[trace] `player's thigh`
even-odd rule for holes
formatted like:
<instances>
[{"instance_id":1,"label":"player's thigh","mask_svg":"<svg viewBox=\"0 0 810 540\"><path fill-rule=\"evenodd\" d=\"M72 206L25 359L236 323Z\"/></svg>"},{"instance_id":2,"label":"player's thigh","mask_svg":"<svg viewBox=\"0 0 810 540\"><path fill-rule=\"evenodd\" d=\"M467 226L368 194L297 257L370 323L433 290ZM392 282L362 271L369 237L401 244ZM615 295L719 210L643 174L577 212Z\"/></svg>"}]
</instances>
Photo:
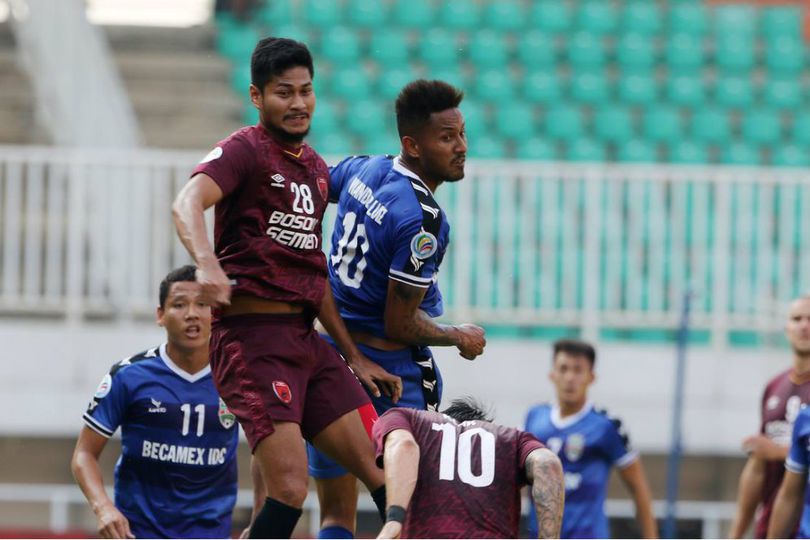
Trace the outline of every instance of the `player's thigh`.
<instances>
[{"instance_id":1,"label":"player's thigh","mask_svg":"<svg viewBox=\"0 0 810 540\"><path fill-rule=\"evenodd\" d=\"M348 412L328 425L312 438L312 442L315 446L344 467L353 474L371 489L378 487L384 483L384 479L381 468L377 467L372 443L365 429L358 410L354 409Z\"/></svg>"}]
</instances>

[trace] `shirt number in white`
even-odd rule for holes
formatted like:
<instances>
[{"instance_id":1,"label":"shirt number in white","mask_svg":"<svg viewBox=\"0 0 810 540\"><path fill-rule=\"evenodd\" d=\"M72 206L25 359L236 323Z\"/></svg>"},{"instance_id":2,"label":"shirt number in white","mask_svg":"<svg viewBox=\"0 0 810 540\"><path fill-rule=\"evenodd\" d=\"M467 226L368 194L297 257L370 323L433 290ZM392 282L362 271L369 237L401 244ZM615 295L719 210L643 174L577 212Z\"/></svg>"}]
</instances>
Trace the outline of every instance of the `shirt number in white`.
<instances>
[{"instance_id":1,"label":"shirt number in white","mask_svg":"<svg viewBox=\"0 0 810 540\"><path fill-rule=\"evenodd\" d=\"M300 213L305 213L310 215L314 213L314 203L312 197L312 193L308 185L291 182L290 185L292 191L294 195L293 210Z\"/></svg>"},{"instance_id":2,"label":"shirt number in white","mask_svg":"<svg viewBox=\"0 0 810 540\"><path fill-rule=\"evenodd\" d=\"M439 479L453 481L457 470L460 481L475 487L485 487L492 484L495 471L495 438L493 434L481 428L474 428L464 431L458 438L458 449L456 453L456 442L457 426L449 423L432 423L432 430L441 432L442 439L440 457ZM477 475L472 472L472 438L477 435L480 439L480 454L481 472Z\"/></svg>"},{"instance_id":3,"label":"shirt number in white","mask_svg":"<svg viewBox=\"0 0 810 540\"><path fill-rule=\"evenodd\" d=\"M196 435L200 438L203 434L204 426L205 408L205 404L199 404L194 407L194 410L197 414L197 424ZM184 404L180 407L183 414L183 423L181 433L184 436L188 435L189 431L191 416L191 404Z\"/></svg>"},{"instance_id":4,"label":"shirt number in white","mask_svg":"<svg viewBox=\"0 0 810 540\"><path fill-rule=\"evenodd\" d=\"M363 272L367 265L365 256L369 249L369 245L366 235L365 225L357 222L357 214L353 212L347 212L342 222L343 232L336 249L336 253L331 256L331 262L343 284L352 288L359 288L363 279ZM356 264L354 274L350 276L349 267L356 257L359 248L360 257Z\"/></svg>"}]
</instances>

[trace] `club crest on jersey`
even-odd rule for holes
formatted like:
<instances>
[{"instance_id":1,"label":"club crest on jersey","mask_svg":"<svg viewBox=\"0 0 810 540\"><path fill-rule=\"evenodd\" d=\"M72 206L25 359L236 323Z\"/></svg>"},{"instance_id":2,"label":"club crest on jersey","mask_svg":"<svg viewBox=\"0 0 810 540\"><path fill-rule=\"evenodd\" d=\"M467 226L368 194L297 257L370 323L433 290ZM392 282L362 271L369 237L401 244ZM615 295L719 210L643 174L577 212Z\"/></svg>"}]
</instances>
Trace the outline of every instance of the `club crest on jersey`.
<instances>
[{"instance_id":1,"label":"club crest on jersey","mask_svg":"<svg viewBox=\"0 0 810 540\"><path fill-rule=\"evenodd\" d=\"M216 147L208 153L200 162L200 164L207 163L219 158L223 155L223 149L220 147Z\"/></svg>"},{"instance_id":2,"label":"club crest on jersey","mask_svg":"<svg viewBox=\"0 0 810 540\"><path fill-rule=\"evenodd\" d=\"M323 199L326 200L328 197L328 184L327 180L321 177L318 177L316 182L320 193Z\"/></svg>"},{"instance_id":3,"label":"club crest on jersey","mask_svg":"<svg viewBox=\"0 0 810 540\"><path fill-rule=\"evenodd\" d=\"M101 399L108 395L111 389L112 381L112 377L108 372L102 379L94 395L94 398Z\"/></svg>"},{"instance_id":4,"label":"club crest on jersey","mask_svg":"<svg viewBox=\"0 0 810 540\"><path fill-rule=\"evenodd\" d=\"M280 381L273 381L272 386L273 390L276 395L283 403L288 404L292 401L292 395L291 390L286 382Z\"/></svg>"},{"instance_id":5,"label":"club crest on jersey","mask_svg":"<svg viewBox=\"0 0 810 540\"><path fill-rule=\"evenodd\" d=\"M435 254L438 248L438 243L436 237L429 232L422 230L413 237L410 244L411 252L416 259L423 260L428 258Z\"/></svg>"},{"instance_id":6,"label":"club crest on jersey","mask_svg":"<svg viewBox=\"0 0 810 540\"><path fill-rule=\"evenodd\" d=\"M567 437L565 444L565 455L568 460L572 462L577 461L581 458L585 447L585 438L583 434L575 433Z\"/></svg>"},{"instance_id":7,"label":"club crest on jersey","mask_svg":"<svg viewBox=\"0 0 810 540\"><path fill-rule=\"evenodd\" d=\"M226 429L230 429L234 425L235 419L235 415L229 411L227 406L222 398L219 398L218 418L221 425Z\"/></svg>"}]
</instances>

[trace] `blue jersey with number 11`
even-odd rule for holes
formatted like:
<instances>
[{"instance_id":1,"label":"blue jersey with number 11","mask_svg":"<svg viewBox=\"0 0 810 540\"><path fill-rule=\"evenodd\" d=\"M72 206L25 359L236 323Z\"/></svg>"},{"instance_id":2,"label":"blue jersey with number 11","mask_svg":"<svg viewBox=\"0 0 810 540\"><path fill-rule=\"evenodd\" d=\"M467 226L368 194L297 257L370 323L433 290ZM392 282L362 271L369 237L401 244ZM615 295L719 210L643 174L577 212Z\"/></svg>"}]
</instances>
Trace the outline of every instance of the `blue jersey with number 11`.
<instances>
[{"instance_id":1,"label":"blue jersey with number 11","mask_svg":"<svg viewBox=\"0 0 810 540\"><path fill-rule=\"evenodd\" d=\"M420 308L433 318L443 313L442 297L435 279L449 241L449 226L444 213L423 181L400 163L399 157L383 156L360 156L348 158L331 169L329 189L331 201L339 203L328 264L330 283L342 317L349 328L384 337L384 313L389 279L427 290Z\"/></svg>"}]
</instances>

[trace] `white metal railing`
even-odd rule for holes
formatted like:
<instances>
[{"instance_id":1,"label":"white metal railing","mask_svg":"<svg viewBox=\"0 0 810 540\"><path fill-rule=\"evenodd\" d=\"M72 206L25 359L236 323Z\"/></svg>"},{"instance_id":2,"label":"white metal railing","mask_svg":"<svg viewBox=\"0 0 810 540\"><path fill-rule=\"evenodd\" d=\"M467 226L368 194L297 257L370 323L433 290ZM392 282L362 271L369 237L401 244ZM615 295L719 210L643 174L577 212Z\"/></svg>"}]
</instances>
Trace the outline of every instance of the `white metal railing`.
<instances>
[{"instance_id":1,"label":"white metal railing","mask_svg":"<svg viewBox=\"0 0 810 540\"><path fill-rule=\"evenodd\" d=\"M610 165L472 161L463 182L441 186L436 195L450 216L452 242L440 276L449 317L495 324L577 326L592 338L601 328L673 328L677 322L681 296L689 286L697 292L693 318L694 328L710 331L718 344L726 341L729 331L779 331L786 302L806 290L810 267L810 199L804 170L680 166ZM26 147L0 147L0 313L55 313L79 318L91 312L125 317L152 313L157 284L169 269L189 260L176 238L170 218L170 203L202 154L151 150L97 151Z\"/></svg>"},{"instance_id":2,"label":"white metal railing","mask_svg":"<svg viewBox=\"0 0 810 540\"><path fill-rule=\"evenodd\" d=\"M86 499L78 487L71 484L10 484L0 484L0 503L44 503L48 505L47 522L44 518L42 526L57 534L76 528L78 524L71 521L71 517L76 515L70 512L72 505L86 506ZM676 505L676 519L689 520L699 520L702 524L702 538L721 538L724 533L723 524L733 518L736 506L734 502L678 501ZM606 514L611 518L632 518L635 514L635 508L632 500L607 500L605 507ZM317 496L312 491L305 501L303 508L308 514L308 527L311 535L319 529L319 518ZM236 509L251 509L253 504L253 495L251 490L243 489L238 491ZM358 504L358 510L368 512L377 512L369 493L360 493ZM665 501L653 501L653 511L657 519L665 518L666 505ZM524 497L522 510L525 516L527 510L526 501ZM108 492L112 497L112 488L108 486Z\"/></svg>"}]
</instances>

